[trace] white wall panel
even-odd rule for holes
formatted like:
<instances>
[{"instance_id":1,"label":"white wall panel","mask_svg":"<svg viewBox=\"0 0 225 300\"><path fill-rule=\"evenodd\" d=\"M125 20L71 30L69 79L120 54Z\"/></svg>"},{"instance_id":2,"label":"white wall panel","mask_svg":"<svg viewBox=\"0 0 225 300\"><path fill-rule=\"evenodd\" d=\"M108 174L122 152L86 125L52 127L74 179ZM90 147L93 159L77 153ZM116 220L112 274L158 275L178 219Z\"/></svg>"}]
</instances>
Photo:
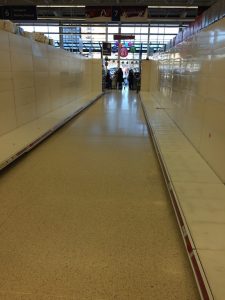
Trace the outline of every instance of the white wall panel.
<instances>
[{"instance_id":1,"label":"white wall panel","mask_svg":"<svg viewBox=\"0 0 225 300\"><path fill-rule=\"evenodd\" d=\"M13 91L3 91L5 92L0 92L0 108L1 106L0 113L0 135L13 129L16 128L16 116L14 99L14 95Z\"/></svg>"},{"instance_id":2,"label":"white wall panel","mask_svg":"<svg viewBox=\"0 0 225 300\"><path fill-rule=\"evenodd\" d=\"M0 70L0 92L8 91L12 91L13 89L12 73L10 72L1 72Z\"/></svg>"},{"instance_id":3,"label":"white wall panel","mask_svg":"<svg viewBox=\"0 0 225 300\"><path fill-rule=\"evenodd\" d=\"M1 72L7 72L11 70L10 58L10 54L9 54L8 50L0 50L0 68Z\"/></svg>"},{"instance_id":4,"label":"white wall panel","mask_svg":"<svg viewBox=\"0 0 225 300\"><path fill-rule=\"evenodd\" d=\"M35 86L36 94L36 102L37 112L37 116L40 117L45 114L51 111L52 109L50 95L50 90L48 85L43 85L45 86L39 85L37 86Z\"/></svg>"},{"instance_id":5,"label":"white wall panel","mask_svg":"<svg viewBox=\"0 0 225 300\"><path fill-rule=\"evenodd\" d=\"M24 54L31 54L32 52L32 41L30 39L17 35L13 34L9 34L9 38L10 50L12 52L17 52L15 53L22 52Z\"/></svg>"},{"instance_id":6,"label":"white wall panel","mask_svg":"<svg viewBox=\"0 0 225 300\"><path fill-rule=\"evenodd\" d=\"M25 54L21 52L12 52L11 55L11 61L12 71L15 72L21 71L24 72L30 71L28 72L33 72L33 62L32 55L30 54Z\"/></svg>"},{"instance_id":7,"label":"white wall panel","mask_svg":"<svg viewBox=\"0 0 225 300\"><path fill-rule=\"evenodd\" d=\"M13 72L11 76L12 76L13 81L14 89L21 89L30 87L34 87L34 72L30 71L16 71L18 72Z\"/></svg>"},{"instance_id":8,"label":"white wall panel","mask_svg":"<svg viewBox=\"0 0 225 300\"><path fill-rule=\"evenodd\" d=\"M100 60L93 61L46 44L42 44L23 37L0 30L0 136L20 126L44 115L62 106L86 97L94 92L96 96L101 93L101 64Z\"/></svg>"},{"instance_id":9,"label":"white wall panel","mask_svg":"<svg viewBox=\"0 0 225 300\"><path fill-rule=\"evenodd\" d=\"M151 85L154 78L159 78L159 87L154 90L149 87L149 91L155 93L158 89L158 101L161 101L171 118L173 118L177 124L215 171L225 183L225 82L225 19L221 19L185 42L179 44L168 53L159 54L155 57L158 68L154 70L154 77L150 67L142 73L142 81L145 83L151 72Z\"/></svg>"},{"instance_id":10,"label":"white wall panel","mask_svg":"<svg viewBox=\"0 0 225 300\"><path fill-rule=\"evenodd\" d=\"M0 46L0 50L4 50L8 51L9 49L9 36L7 32L0 30L0 42L1 40Z\"/></svg>"}]
</instances>

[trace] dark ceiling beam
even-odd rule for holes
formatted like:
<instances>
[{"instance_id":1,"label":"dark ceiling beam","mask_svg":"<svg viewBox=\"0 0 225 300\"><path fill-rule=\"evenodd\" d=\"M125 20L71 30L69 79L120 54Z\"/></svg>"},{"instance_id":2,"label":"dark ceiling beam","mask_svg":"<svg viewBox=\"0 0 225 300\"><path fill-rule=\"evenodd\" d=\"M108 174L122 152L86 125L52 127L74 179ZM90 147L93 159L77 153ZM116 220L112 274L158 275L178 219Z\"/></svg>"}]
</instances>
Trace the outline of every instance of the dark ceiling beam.
<instances>
[{"instance_id":1,"label":"dark ceiling beam","mask_svg":"<svg viewBox=\"0 0 225 300\"><path fill-rule=\"evenodd\" d=\"M193 21L198 14L198 10L196 9L171 9L173 8L168 9L162 8L164 9L160 9L156 8L158 9L149 9L149 20L159 20L171 22L177 22L178 20L184 22L188 22ZM37 10L39 19L40 18L46 18L46 19L50 18L55 17L56 20L58 16L61 19L66 19L70 20L73 18L80 18L85 19L85 9L83 8L50 8L42 7Z\"/></svg>"},{"instance_id":2,"label":"dark ceiling beam","mask_svg":"<svg viewBox=\"0 0 225 300\"><path fill-rule=\"evenodd\" d=\"M137 5L155 6L155 8L149 8L149 17L148 22L161 23L172 23L176 23L187 24L195 19L195 17L201 13L207 8L214 4L216 0L144 0L72 0L36 0L38 1L30 0L0 0L0 6L2 1L4 5L43 5L48 7L38 7L37 10L39 21L46 19L46 21L51 21L49 20L58 21L72 21L76 19L85 19L85 7L74 7L81 5L102 6L106 5L111 6L113 5L118 6L139 6ZM68 5L73 7L49 7L52 5L59 5L64 6ZM181 8L168 8L172 6L181 6ZM199 9L195 8L191 10L190 6L194 6L199 7Z\"/></svg>"},{"instance_id":3,"label":"dark ceiling beam","mask_svg":"<svg viewBox=\"0 0 225 300\"><path fill-rule=\"evenodd\" d=\"M172 0L168 1L158 0L141 0L143 1L137 0L119 0L119 4L117 0L47 0L49 1L43 0L36 0L38 1L31 0L6 0L2 1L0 0L0 4L5 5L82 5L97 6L110 5L108 6L115 5L129 5L133 6L140 5L190 5L203 6L207 6L207 7L212 5L217 1L215 0L193 0L189 1L179 0Z\"/></svg>"}]
</instances>

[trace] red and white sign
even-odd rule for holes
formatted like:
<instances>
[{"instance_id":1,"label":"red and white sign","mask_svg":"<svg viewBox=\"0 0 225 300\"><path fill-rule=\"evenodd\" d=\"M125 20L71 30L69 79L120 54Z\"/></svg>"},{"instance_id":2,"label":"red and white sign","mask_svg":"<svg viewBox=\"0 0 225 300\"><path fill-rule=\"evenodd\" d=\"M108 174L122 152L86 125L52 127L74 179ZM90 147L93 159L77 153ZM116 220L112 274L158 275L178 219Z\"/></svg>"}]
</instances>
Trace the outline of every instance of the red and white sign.
<instances>
[{"instance_id":1,"label":"red and white sign","mask_svg":"<svg viewBox=\"0 0 225 300\"><path fill-rule=\"evenodd\" d=\"M115 34L114 36L114 40L126 40L129 39L127 40L134 39L135 39L135 36L133 35L129 35Z\"/></svg>"}]
</instances>

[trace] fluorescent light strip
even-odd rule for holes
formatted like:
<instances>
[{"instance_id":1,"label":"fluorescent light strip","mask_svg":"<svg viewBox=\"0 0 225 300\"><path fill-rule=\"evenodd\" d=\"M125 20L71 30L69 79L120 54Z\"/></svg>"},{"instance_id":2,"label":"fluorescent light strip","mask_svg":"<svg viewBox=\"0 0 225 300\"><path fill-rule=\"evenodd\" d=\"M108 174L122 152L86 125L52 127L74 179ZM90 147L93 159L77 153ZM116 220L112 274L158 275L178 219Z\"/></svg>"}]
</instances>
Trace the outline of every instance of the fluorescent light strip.
<instances>
[{"instance_id":1,"label":"fluorescent light strip","mask_svg":"<svg viewBox=\"0 0 225 300\"><path fill-rule=\"evenodd\" d=\"M191 22L195 21L195 18L148 18L148 21L164 22ZM155 26L157 27L157 23Z\"/></svg>"},{"instance_id":2,"label":"fluorescent light strip","mask_svg":"<svg viewBox=\"0 0 225 300\"><path fill-rule=\"evenodd\" d=\"M37 5L37 8L85 8L85 5Z\"/></svg>"},{"instance_id":3,"label":"fluorescent light strip","mask_svg":"<svg viewBox=\"0 0 225 300\"><path fill-rule=\"evenodd\" d=\"M61 21L59 20L72 21L83 21L87 19L81 18L71 18L63 17L65 18L61 17L39 17L36 19L41 20L56 20L57 22L57 20Z\"/></svg>"},{"instance_id":4,"label":"fluorescent light strip","mask_svg":"<svg viewBox=\"0 0 225 300\"><path fill-rule=\"evenodd\" d=\"M169 8L172 9L178 9L176 8L181 9L198 9L198 6L148 6L148 8L151 8L162 9L160 8L165 9Z\"/></svg>"}]
</instances>

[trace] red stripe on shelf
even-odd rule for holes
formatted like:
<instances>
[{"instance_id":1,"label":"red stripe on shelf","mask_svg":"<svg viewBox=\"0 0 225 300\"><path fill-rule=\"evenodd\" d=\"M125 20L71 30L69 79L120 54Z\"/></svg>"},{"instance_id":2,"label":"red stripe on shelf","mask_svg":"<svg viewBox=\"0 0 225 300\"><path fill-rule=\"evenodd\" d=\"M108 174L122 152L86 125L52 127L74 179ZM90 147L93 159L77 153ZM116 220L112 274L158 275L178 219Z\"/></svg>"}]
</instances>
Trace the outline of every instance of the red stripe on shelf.
<instances>
[{"instance_id":1,"label":"red stripe on shelf","mask_svg":"<svg viewBox=\"0 0 225 300\"><path fill-rule=\"evenodd\" d=\"M198 283L199 288L201 292L202 299L206 300L210 300L210 297L208 292L203 278L199 267L193 249L191 242L188 235L186 231L185 223L183 220L183 218L178 205L177 202L176 197L173 192L170 188L170 180L165 167L157 144L154 135L153 131L149 122L147 114L143 104L141 100L141 102L142 106L146 120L148 129L149 132L152 137L155 148L165 180L167 184L168 190L171 197L172 203L177 217L178 223L179 223L186 247L188 255L190 258L191 263L196 277L196 280Z\"/></svg>"},{"instance_id":2,"label":"red stripe on shelf","mask_svg":"<svg viewBox=\"0 0 225 300\"><path fill-rule=\"evenodd\" d=\"M195 273L199 286L201 290L202 296L204 300L209 300L210 298L208 294L208 292L205 286L205 284L201 274L200 270L198 266L198 264L194 255L191 258L192 264L195 271Z\"/></svg>"}]
</instances>

